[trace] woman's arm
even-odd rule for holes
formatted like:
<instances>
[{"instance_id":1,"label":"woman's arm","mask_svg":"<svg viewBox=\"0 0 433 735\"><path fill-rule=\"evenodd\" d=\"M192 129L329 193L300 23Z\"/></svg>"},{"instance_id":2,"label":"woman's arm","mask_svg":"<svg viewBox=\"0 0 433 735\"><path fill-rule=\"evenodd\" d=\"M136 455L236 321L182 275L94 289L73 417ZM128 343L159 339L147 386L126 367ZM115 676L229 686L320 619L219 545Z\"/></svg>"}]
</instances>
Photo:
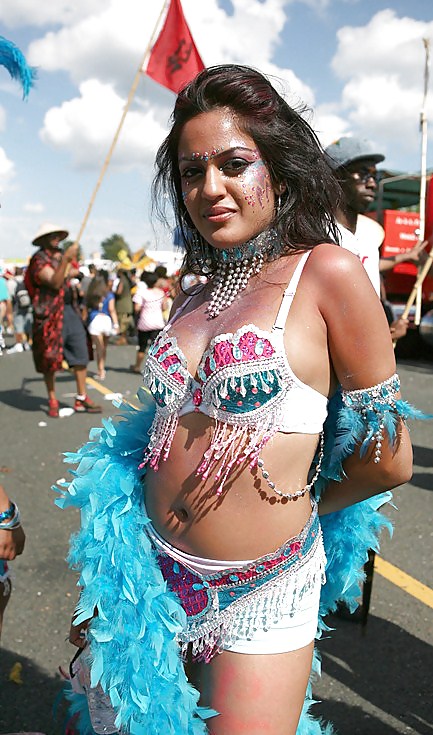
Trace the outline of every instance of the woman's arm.
<instances>
[{"instance_id":1,"label":"woman's arm","mask_svg":"<svg viewBox=\"0 0 433 735\"><path fill-rule=\"evenodd\" d=\"M113 293L113 297L109 299L108 304L108 309L112 322L113 328L118 330L119 326L119 322L117 312L115 306L115 298Z\"/></svg>"},{"instance_id":2,"label":"woman's arm","mask_svg":"<svg viewBox=\"0 0 433 735\"><path fill-rule=\"evenodd\" d=\"M393 375L396 369L394 352L387 322L382 306L360 262L350 252L330 246L321 246L311 263L317 270L316 277L320 286L318 300L320 309L327 326L329 351L333 368L343 391L349 392L373 387L385 381ZM320 513L324 514L341 509L409 481L412 474L412 450L408 432L403 420L396 415L396 440L391 443L385 432L379 448L375 438L362 456L361 443L356 446L354 453L344 461L343 468L346 476L340 482L330 481L320 504ZM354 415L359 420L363 419L362 410ZM377 449L380 449L380 461L377 461ZM401 397L398 393L393 396L394 401Z\"/></svg>"}]
</instances>

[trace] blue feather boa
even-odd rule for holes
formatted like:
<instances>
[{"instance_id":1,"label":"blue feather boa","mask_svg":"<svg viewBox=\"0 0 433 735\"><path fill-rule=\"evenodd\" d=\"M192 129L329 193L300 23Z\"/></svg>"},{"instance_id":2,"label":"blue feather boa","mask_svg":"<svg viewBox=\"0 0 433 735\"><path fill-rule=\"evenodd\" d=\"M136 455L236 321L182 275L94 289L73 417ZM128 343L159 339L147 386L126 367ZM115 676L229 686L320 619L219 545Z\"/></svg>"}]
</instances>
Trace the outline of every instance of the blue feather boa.
<instances>
[{"instance_id":1,"label":"blue feather boa","mask_svg":"<svg viewBox=\"0 0 433 735\"><path fill-rule=\"evenodd\" d=\"M99 682L117 711L116 725L132 735L170 733L201 735L206 732L204 719L212 713L197 706L199 694L187 681L176 641L176 633L185 626L185 614L175 595L169 592L158 567L144 527L149 520L143 513L143 475L138 469L153 417L153 407L146 401L141 410L125 408L122 421L103 420L103 429L92 431L89 442L76 453L67 453L66 461L77 465L71 482L56 501L60 508L75 506L81 509L81 529L72 539L68 560L72 568L81 571L78 583L83 589L76 610L76 625L92 617L96 606L98 612L89 629L90 648L93 660L91 667L91 685L95 687Z\"/></svg>"},{"instance_id":2,"label":"blue feather boa","mask_svg":"<svg viewBox=\"0 0 433 735\"><path fill-rule=\"evenodd\" d=\"M154 414L153 401L143 390L138 394L142 405L139 410L123 405L121 416L116 420L103 420L103 428L92 430L89 442L76 452L65 454L65 461L75 465L72 482L53 488L62 496L55 503L62 508L73 506L81 510L81 529L72 539L68 560L72 568L80 572L78 583L82 590L76 613L76 624L93 617L95 607L99 610L89 629L92 686L100 685L109 696L117 714L116 725L130 735L204 735L207 731L205 720L217 713L198 707L199 694L187 681L175 636L185 625L185 614L176 596L167 589L144 528L149 521L143 510L143 489L144 471L138 471ZM379 512L379 507L391 499L391 493L385 493L321 518L327 561L327 581L322 589L318 635L327 628L323 618L342 600L353 610L357 605L363 579L362 569L370 548L378 550L378 536L383 528L391 529L391 522ZM342 408L339 395L330 402L329 414L325 427L325 457L316 490L318 498L330 479L340 480L343 475L342 462L364 438L365 429L355 411ZM320 659L315 653L311 678L296 735L333 735L332 726L313 719L310 713L313 679L320 674ZM401 400L396 412L403 417L424 417ZM80 735L94 735L87 716L79 719ZM71 714L83 707L82 699L74 703ZM74 701L74 695L68 692L68 698Z\"/></svg>"},{"instance_id":3,"label":"blue feather boa","mask_svg":"<svg viewBox=\"0 0 433 735\"><path fill-rule=\"evenodd\" d=\"M19 81L22 87L24 100L28 95L30 90L34 83L37 76L35 68L29 67L24 56L18 47L13 43L0 35L0 64L6 68L12 79Z\"/></svg>"}]
</instances>

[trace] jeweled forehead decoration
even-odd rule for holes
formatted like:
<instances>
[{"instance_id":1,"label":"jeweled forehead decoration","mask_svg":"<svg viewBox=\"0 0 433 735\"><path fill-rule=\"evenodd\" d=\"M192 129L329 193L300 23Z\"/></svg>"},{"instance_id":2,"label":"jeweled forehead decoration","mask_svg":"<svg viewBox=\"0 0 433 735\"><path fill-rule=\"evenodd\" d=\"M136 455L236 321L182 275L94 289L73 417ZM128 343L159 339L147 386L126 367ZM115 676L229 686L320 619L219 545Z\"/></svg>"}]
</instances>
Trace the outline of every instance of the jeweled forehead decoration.
<instances>
[{"instance_id":1,"label":"jeweled forehead decoration","mask_svg":"<svg viewBox=\"0 0 433 735\"><path fill-rule=\"evenodd\" d=\"M233 149L215 148L210 151L198 152L194 152L189 156L182 153L179 159L181 161L190 160L195 161L200 160L206 162L214 158L220 154L225 151L228 152ZM254 155L254 160L258 160L260 157L259 151L256 149L247 149ZM245 147L241 146L238 148L242 149ZM236 145L232 148L235 149Z\"/></svg>"},{"instance_id":2,"label":"jeweled forehead decoration","mask_svg":"<svg viewBox=\"0 0 433 735\"><path fill-rule=\"evenodd\" d=\"M222 149L218 148L214 148L210 153L206 151L205 152L201 154L198 152L193 152L191 156L192 160L199 160L208 161L208 160L213 158L218 155L218 154Z\"/></svg>"}]
</instances>

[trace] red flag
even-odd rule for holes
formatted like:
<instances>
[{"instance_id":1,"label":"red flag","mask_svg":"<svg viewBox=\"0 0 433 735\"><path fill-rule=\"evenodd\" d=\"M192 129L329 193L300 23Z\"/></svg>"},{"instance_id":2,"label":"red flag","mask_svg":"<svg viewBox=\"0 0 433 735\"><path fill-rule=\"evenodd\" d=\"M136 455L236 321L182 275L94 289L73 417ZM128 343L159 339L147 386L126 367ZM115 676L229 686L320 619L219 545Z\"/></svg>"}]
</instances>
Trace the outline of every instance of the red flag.
<instances>
[{"instance_id":1,"label":"red flag","mask_svg":"<svg viewBox=\"0 0 433 735\"><path fill-rule=\"evenodd\" d=\"M168 12L162 29L157 40L154 45L145 71L154 80L176 93L196 76L198 72L205 68L198 52L183 14L180 0L171 0Z\"/></svg>"}]
</instances>

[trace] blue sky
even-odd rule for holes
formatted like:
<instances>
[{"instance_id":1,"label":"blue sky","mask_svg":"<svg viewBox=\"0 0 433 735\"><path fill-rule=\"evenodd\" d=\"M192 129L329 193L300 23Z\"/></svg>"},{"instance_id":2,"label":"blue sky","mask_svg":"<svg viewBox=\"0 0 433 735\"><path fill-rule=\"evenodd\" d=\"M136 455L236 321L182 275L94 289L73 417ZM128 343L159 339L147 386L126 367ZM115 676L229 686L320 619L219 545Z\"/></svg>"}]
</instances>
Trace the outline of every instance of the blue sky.
<instances>
[{"instance_id":1,"label":"blue sky","mask_svg":"<svg viewBox=\"0 0 433 735\"><path fill-rule=\"evenodd\" d=\"M36 4L33 0L2 0L0 7L0 34L15 42L38 69L38 81L27 102L22 102L19 86L11 82L5 69L0 66L0 258L25 258L32 253L31 240L43 221L52 221L69 230L71 239L76 237L122 112L122 107L162 5L162 0L75 0L72 4L62 0ZM325 146L344 133L369 137L386 156L387 169L413 171L420 169L419 115L422 101L425 54L422 38L433 39L433 17L431 0L251 0L182 0L184 12L205 65L230 62L250 64L275 77L290 102L305 101L312 110L310 121ZM116 232L123 235L133 251L141 247L165 249L171 245L170 233L153 226L148 200L155 152L165 133L175 96L143 75L107 174L98 194L81 242L86 255L99 250L100 241ZM433 88L428 97L429 134L428 165L433 167Z\"/></svg>"}]
</instances>

